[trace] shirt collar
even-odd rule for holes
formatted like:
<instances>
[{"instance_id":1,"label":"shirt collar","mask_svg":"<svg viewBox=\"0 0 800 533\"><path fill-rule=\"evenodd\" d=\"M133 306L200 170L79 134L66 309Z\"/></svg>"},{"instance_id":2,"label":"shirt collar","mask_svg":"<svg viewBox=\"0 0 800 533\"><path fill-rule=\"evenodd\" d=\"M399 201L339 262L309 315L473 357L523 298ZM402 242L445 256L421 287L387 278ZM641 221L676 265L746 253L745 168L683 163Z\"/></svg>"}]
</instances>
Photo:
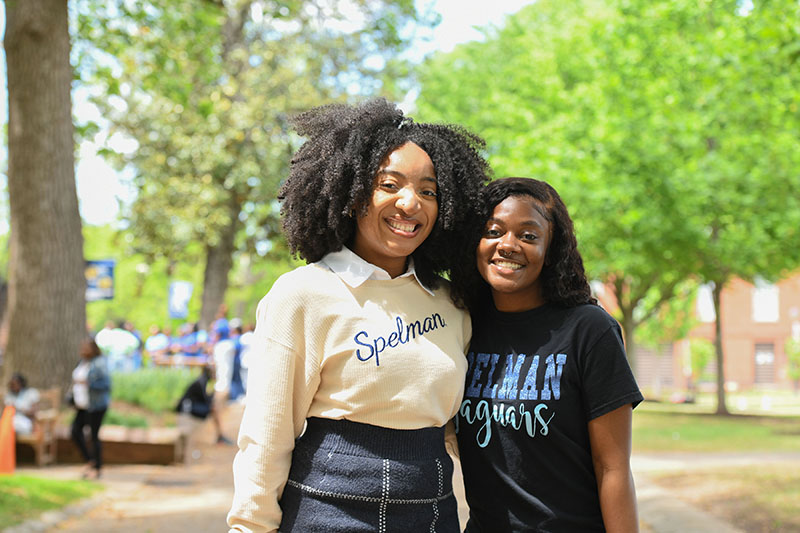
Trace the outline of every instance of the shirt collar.
<instances>
[{"instance_id":1,"label":"shirt collar","mask_svg":"<svg viewBox=\"0 0 800 533\"><path fill-rule=\"evenodd\" d=\"M341 250L326 254L319 262L339 276L349 287L356 288L368 280L391 280L391 276L383 269L368 262L343 245ZM407 271L398 277L404 277L413 276L421 287L433 297L433 291L424 285L419 279L416 273L412 258L409 258Z\"/></svg>"}]
</instances>

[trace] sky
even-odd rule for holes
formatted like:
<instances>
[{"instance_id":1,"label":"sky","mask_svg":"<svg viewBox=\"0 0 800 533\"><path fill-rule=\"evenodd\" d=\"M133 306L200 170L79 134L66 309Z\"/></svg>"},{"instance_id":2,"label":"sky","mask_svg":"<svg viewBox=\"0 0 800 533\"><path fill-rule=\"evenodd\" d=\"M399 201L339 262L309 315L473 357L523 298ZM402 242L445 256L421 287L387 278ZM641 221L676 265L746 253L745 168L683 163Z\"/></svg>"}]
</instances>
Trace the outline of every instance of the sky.
<instances>
[{"instance_id":1,"label":"sky","mask_svg":"<svg viewBox=\"0 0 800 533\"><path fill-rule=\"evenodd\" d=\"M101 225L114 222L119 214L120 202L131 202L135 197L135 192L127 183L126 176L117 172L95 153L106 141L106 132L100 132L93 142L81 143L76 163L76 184L82 218L86 224ZM505 16L516 12L524 6L532 3L536 0L493 0L490 4L483 0L416 0L419 10L431 4L441 16L441 23L433 30L430 42L423 43L417 48L424 53L436 51L449 52L457 45L469 41L482 39L482 33L476 28L502 24ZM5 82L5 58L1 48L0 72L3 82L0 88L0 124L7 123L7 98ZM73 105L76 116L85 119L97 114L96 110L86 104L79 95L73 95ZM122 139L112 139L110 143L114 149L129 150L132 144ZM0 212L0 234L8 231L8 212ZM0 9L0 31L5 32L5 11L3 5ZM5 160L5 145L0 153L0 161ZM409 105L408 98L401 106ZM8 204L4 200L0 205Z\"/></svg>"}]
</instances>

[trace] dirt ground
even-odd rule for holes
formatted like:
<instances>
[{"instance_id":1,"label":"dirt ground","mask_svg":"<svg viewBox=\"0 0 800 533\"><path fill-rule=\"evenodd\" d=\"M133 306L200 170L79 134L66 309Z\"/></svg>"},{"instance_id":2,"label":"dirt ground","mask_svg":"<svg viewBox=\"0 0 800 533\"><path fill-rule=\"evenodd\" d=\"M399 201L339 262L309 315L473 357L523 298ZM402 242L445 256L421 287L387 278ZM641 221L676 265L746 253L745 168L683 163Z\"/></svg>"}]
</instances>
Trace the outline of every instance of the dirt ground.
<instances>
[{"instance_id":1,"label":"dirt ground","mask_svg":"<svg viewBox=\"0 0 800 533\"><path fill-rule=\"evenodd\" d=\"M719 470L700 470L653 477L655 482L668 490L680 492L682 498L696 506L750 533L780 533L800 531L800 515L796 512L800 501L800 480L793 468L787 469L785 465L772 465L768 464L759 466L756 473L743 474L735 468ZM772 504L768 508L764 503L768 501ZM785 497L795 501L782 501ZM777 505L778 511L774 510Z\"/></svg>"}]
</instances>

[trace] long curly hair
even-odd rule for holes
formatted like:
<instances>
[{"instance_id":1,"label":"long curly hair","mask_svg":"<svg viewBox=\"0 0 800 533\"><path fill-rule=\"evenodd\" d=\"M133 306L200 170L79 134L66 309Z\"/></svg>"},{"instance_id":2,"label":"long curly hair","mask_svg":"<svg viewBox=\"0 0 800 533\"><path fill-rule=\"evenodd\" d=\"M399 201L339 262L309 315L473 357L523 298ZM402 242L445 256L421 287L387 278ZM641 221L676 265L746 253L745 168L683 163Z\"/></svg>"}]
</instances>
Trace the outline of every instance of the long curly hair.
<instances>
[{"instance_id":1,"label":"long curly hair","mask_svg":"<svg viewBox=\"0 0 800 533\"><path fill-rule=\"evenodd\" d=\"M460 255L452 270L452 298L458 303L463 303L474 313L482 313L491 303L491 290L488 284L480 275L476 266L476 250L486 223L497 205L507 198L514 196L528 196L538 201L544 208L542 214L551 225L552 237L545 255L545 260L540 276L543 296L546 303L560 307L572 307L583 304L597 304L597 300L591 295L591 290L585 274L582 258L578 250L573 224L565 205L555 189L546 182L531 178L510 177L496 180L485 187L482 194L483 200L480 216L476 217L460 243Z\"/></svg>"},{"instance_id":2,"label":"long curly hair","mask_svg":"<svg viewBox=\"0 0 800 533\"><path fill-rule=\"evenodd\" d=\"M480 207L480 192L490 172L487 162L481 154L486 145L481 138L458 125L416 123L390 102L380 98L357 105L332 104L312 109L293 118L292 123L298 133L308 138L292 158L289 176L279 191L283 229L292 253L310 262L318 261L328 253L338 251L354 239L357 218L366 214L375 185L375 179L381 164L393 150L408 142L413 142L422 148L432 160L436 175L438 191L438 215L431 235L411 254L417 275L426 286L436 287L439 273L449 270L455 254L455 234Z\"/></svg>"}]
</instances>

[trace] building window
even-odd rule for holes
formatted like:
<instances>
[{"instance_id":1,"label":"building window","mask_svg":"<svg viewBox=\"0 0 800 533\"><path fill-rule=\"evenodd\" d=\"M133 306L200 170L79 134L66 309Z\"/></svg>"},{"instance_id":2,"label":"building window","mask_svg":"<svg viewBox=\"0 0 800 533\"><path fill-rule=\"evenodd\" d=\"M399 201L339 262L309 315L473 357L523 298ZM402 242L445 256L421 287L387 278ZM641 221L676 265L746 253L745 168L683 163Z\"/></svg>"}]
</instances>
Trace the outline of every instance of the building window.
<instances>
[{"instance_id":1,"label":"building window","mask_svg":"<svg viewBox=\"0 0 800 533\"><path fill-rule=\"evenodd\" d=\"M759 343L755 345L755 377L754 382L757 384L770 384L774 383L775 375L775 363L774 343Z\"/></svg>"},{"instance_id":2,"label":"building window","mask_svg":"<svg viewBox=\"0 0 800 533\"><path fill-rule=\"evenodd\" d=\"M754 322L777 322L779 319L779 292L778 287L761 279L756 279L752 294L752 318Z\"/></svg>"},{"instance_id":3,"label":"building window","mask_svg":"<svg viewBox=\"0 0 800 533\"><path fill-rule=\"evenodd\" d=\"M696 310L698 319L702 322L708 323L715 321L716 317L713 300L712 288L712 284L703 284L698 287L696 303Z\"/></svg>"}]
</instances>

